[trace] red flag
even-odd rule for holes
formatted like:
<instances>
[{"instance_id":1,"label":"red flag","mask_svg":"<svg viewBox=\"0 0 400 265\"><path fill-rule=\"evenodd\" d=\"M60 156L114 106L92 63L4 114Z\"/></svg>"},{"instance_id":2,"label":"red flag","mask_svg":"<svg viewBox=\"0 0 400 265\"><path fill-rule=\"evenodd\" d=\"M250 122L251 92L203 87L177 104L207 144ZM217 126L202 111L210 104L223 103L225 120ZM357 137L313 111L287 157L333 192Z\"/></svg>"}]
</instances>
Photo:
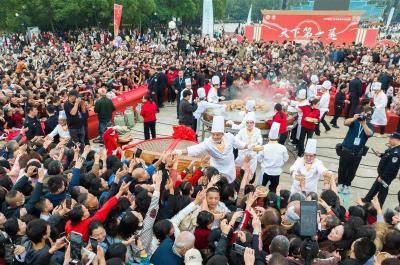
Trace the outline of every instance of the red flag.
<instances>
[{"instance_id":1,"label":"red flag","mask_svg":"<svg viewBox=\"0 0 400 265\"><path fill-rule=\"evenodd\" d=\"M122 14L122 10L123 6L122 5L114 4L114 38L116 38L118 36L120 23L121 21Z\"/></svg>"}]
</instances>

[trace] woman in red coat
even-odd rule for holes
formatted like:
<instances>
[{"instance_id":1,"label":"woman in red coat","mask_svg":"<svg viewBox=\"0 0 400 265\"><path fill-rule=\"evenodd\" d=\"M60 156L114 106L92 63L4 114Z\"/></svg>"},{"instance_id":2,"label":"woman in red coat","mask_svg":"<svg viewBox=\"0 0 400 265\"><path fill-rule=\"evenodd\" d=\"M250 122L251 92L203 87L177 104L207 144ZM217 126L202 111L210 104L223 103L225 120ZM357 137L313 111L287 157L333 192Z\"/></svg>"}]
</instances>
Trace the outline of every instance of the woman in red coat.
<instances>
[{"instance_id":1,"label":"woman in red coat","mask_svg":"<svg viewBox=\"0 0 400 265\"><path fill-rule=\"evenodd\" d=\"M301 122L301 131L299 141L297 146L298 150L298 157L302 157L304 154L304 149L306 137L308 138L306 139L312 138L317 124L319 123L320 119L320 110L318 109L319 103L319 99L314 99L310 102L310 106L302 106L298 108L303 112L303 114Z\"/></svg>"},{"instance_id":2,"label":"woman in red coat","mask_svg":"<svg viewBox=\"0 0 400 265\"><path fill-rule=\"evenodd\" d=\"M285 144L287 137L287 116L285 112L284 112L281 104L280 103L276 103L278 104L275 104L274 109L276 112L272 119L267 121L267 124L271 127L273 122L276 122L280 124L279 134L279 138L278 142L283 145Z\"/></svg>"},{"instance_id":3,"label":"woman in red coat","mask_svg":"<svg viewBox=\"0 0 400 265\"><path fill-rule=\"evenodd\" d=\"M150 130L151 132L152 138L156 138L156 118L157 106L151 99L150 94L145 94L142 99L143 105L140 114L143 118L144 122L144 132L145 140L151 139L150 138Z\"/></svg>"}]
</instances>

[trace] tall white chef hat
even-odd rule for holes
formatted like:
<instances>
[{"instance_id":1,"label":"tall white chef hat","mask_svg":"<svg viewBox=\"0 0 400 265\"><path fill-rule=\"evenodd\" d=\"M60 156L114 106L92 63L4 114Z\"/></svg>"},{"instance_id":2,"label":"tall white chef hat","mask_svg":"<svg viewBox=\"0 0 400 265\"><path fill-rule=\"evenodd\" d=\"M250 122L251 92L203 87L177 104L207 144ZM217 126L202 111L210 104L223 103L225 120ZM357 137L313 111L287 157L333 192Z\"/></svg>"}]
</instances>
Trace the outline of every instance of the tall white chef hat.
<instances>
[{"instance_id":1,"label":"tall white chef hat","mask_svg":"<svg viewBox=\"0 0 400 265\"><path fill-rule=\"evenodd\" d=\"M219 76L216 76L216 75L212 77L212 84L215 85L220 85L220 80Z\"/></svg>"},{"instance_id":2,"label":"tall white chef hat","mask_svg":"<svg viewBox=\"0 0 400 265\"><path fill-rule=\"evenodd\" d=\"M302 89L298 91L298 95L297 96L298 98L303 100L306 99L306 90L304 89Z\"/></svg>"},{"instance_id":3,"label":"tall white chef hat","mask_svg":"<svg viewBox=\"0 0 400 265\"><path fill-rule=\"evenodd\" d=\"M191 86L192 82L191 84L191 79L190 78L186 78L185 81L185 85L187 86Z\"/></svg>"},{"instance_id":4,"label":"tall white chef hat","mask_svg":"<svg viewBox=\"0 0 400 265\"><path fill-rule=\"evenodd\" d=\"M316 83L320 80L319 79L317 75L312 75L311 78L311 82L315 84Z\"/></svg>"},{"instance_id":5,"label":"tall white chef hat","mask_svg":"<svg viewBox=\"0 0 400 265\"><path fill-rule=\"evenodd\" d=\"M246 103L245 107L248 112L250 112L254 111L255 104L256 104L255 100L247 100Z\"/></svg>"},{"instance_id":6,"label":"tall white chef hat","mask_svg":"<svg viewBox=\"0 0 400 265\"><path fill-rule=\"evenodd\" d=\"M197 90L197 95L200 96L198 97L202 99L206 97L206 89L205 91L204 87L199 87Z\"/></svg>"},{"instance_id":7,"label":"tall white chef hat","mask_svg":"<svg viewBox=\"0 0 400 265\"><path fill-rule=\"evenodd\" d=\"M268 135L269 139L275 140L279 138L279 135L280 123L274 122L272 124Z\"/></svg>"},{"instance_id":8,"label":"tall white chef hat","mask_svg":"<svg viewBox=\"0 0 400 265\"><path fill-rule=\"evenodd\" d=\"M375 91L381 90L382 83L380 82L374 82L371 87L372 90Z\"/></svg>"},{"instance_id":9,"label":"tall white chef hat","mask_svg":"<svg viewBox=\"0 0 400 265\"><path fill-rule=\"evenodd\" d=\"M323 82L322 87L322 88L327 90L331 89L332 84L331 83L331 82L327 80Z\"/></svg>"},{"instance_id":10,"label":"tall white chef hat","mask_svg":"<svg viewBox=\"0 0 400 265\"><path fill-rule=\"evenodd\" d=\"M305 153L312 154L316 154L317 148L317 140L315 139L308 139L307 142L305 150Z\"/></svg>"},{"instance_id":11,"label":"tall white chef hat","mask_svg":"<svg viewBox=\"0 0 400 265\"><path fill-rule=\"evenodd\" d=\"M59 114L58 118L59 120L62 119L66 120L67 119L65 111L60 111Z\"/></svg>"},{"instance_id":12,"label":"tall white chef hat","mask_svg":"<svg viewBox=\"0 0 400 265\"><path fill-rule=\"evenodd\" d=\"M214 133L223 133L224 131L224 122L225 124L224 117L222 116L214 116L213 119L212 127L211 132Z\"/></svg>"},{"instance_id":13,"label":"tall white chef hat","mask_svg":"<svg viewBox=\"0 0 400 265\"><path fill-rule=\"evenodd\" d=\"M256 118L255 112L251 111L253 112L248 112L245 117L246 123L247 121L251 121L255 122Z\"/></svg>"}]
</instances>

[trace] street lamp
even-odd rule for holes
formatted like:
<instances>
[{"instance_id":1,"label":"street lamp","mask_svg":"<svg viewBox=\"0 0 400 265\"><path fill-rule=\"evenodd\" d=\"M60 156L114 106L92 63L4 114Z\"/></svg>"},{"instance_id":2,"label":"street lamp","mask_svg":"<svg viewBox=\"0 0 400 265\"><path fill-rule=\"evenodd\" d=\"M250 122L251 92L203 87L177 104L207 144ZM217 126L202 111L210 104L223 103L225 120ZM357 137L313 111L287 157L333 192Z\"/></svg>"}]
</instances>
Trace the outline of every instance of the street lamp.
<instances>
[{"instance_id":1,"label":"street lamp","mask_svg":"<svg viewBox=\"0 0 400 265\"><path fill-rule=\"evenodd\" d=\"M18 17L19 17L19 13L15 13L15 16Z\"/></svg>"}]
</instances>

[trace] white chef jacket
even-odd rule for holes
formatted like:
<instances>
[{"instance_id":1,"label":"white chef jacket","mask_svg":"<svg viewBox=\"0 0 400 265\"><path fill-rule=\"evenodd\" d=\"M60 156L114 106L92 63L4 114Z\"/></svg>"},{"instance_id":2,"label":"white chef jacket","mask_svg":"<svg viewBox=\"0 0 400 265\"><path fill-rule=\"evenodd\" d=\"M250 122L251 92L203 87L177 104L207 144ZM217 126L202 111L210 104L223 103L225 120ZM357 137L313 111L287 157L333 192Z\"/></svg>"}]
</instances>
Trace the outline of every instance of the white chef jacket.
<instances>
[{"instance_id":1,"label":"white chef jacket","mask_svg":"<svg viewBox=\"0 0 400 265\"><path fill-rule=\"evenodd\" d=\"M288 152L285 146L278 143L278 142L269 143L264 146L264 150L258 154L258 161L261 163L262 173L261 175L266 174L270 175L275 176L281 175L283 166L285 162L287 162L289 157ZM259 177L259 181L262 182L262 177L263 176Z\"/></svg>"},{"instance_id":2,"label":"white chef jacket","mask_svg":"<svg viewBox=\"0 0 400 265\"><path fill-rule=\"evenodd\" d=\"M330 95L328 91L322 94L319 102L320 118L321 119L324 113L328 112L329 111Z\"/></svg>"},{"instance_id":3,"label":"white chef jacket","mask_svg":"<svg viewBox=\"0 0 400 265\"><path fill-rule=\"evenodd\" d=\"M311 100L317 96L317 89L315 84L311 84L307 90L307 99L310 100Z\"/></svg>"},{"instance_id":4,"label":"white chef jacket","mask_svg":"<svg viewBox=\"0 0 400 265\"><path fill-rule=\"evenodd\" d=\"M300 157L302 158L298 158L290 168L290 174L295 178L299 171L305 178L305 193L313 192L317 192L317 187L319 179L322 178L322 173L329 171L323 164L321 160L315 158L311 167L310 170L306 170L304 163L304 158ZM298 180L294 179L293 183L291 187L291 193L301 192L300 183Z\"/></svg>"},{"instance_id":5,"label":"white chef jacket","mask_svg":"<svg viewBox=\"0 0 400 265\"><path fill-rule=\"evenodd\" d=\"M246 144L247 143L241 142L237 139L233 135L229 133L225 133L223 139L225 147L223 152L220 152L216 147L211 138L211 137L207 138L202 142L196 145L191 146L187 148L188 156L197 156L205 154L209 154L211 158L210 161L210 165L218 169L221 174L225 174L228 178L228 182L231 183L236 179L236 172L233 152L233 148L241 149L245 148Z\"/></svg>"},{"instance_id":6,"label":"white chef jacket","mask_svg":"<svg viewBox=\"0 0 400 265\"><path fill-rule=\"evenodd\" d=\"M387 125L387 121L386 112L385 108L386 108L388 101L387 95L382 91L381 90L378 94L374 93L373 96L375 108L371 118L371 123L375 125L382 126Z\"/></svg>"},{"instance_id":7,"label":"white chef jacket","mask_svg":"<svg viewBox=\"0 0 400 265\"><path fill-rule=\"evenodd\" d=\"M241 129L235 137L236 137L238 141L242 142L247 143L247 146L261 145L262 143L262 137L261 132L259 128L254 127L253 129L253 133L250 137L247 132L247 128L245 128ZM235 162L242 167L245 156L248 155L251 157L250 164L250 168L253 175L256 170L257 166L257 153L251 150L247 149L243 150L239 150L237 160L236 158Z\"/></svg>"},{"instance_id":8,"label":"white chef jacket","mask_svg":"<svg viewBox=\"0 0 400 265\"><path fill-rule=\"evenodd\" d=\"M220 104L212 103L205 101L207 100L202 100L197 103L197 108L195 112L193 112L193 115L196 120L197 118L197 126L196 131L197 135L199 133L201 128L202 128L202 124L201 117L206 110L206 109L211 108L213 108L221 110L221 111L224 110L224 106Z\"/></svg>"},{"instance_id":9,"label":"white chef jacket","mask_svg":"<svg viewBox=\"0 0 400 265\"><path fill-rule=\"evenodd\" d=\"M207 97L207 101L211 103L218 103L219 101L219 97L217 91L214 87L211 87L208 93Z\"/></svg>"}]
</instances>

